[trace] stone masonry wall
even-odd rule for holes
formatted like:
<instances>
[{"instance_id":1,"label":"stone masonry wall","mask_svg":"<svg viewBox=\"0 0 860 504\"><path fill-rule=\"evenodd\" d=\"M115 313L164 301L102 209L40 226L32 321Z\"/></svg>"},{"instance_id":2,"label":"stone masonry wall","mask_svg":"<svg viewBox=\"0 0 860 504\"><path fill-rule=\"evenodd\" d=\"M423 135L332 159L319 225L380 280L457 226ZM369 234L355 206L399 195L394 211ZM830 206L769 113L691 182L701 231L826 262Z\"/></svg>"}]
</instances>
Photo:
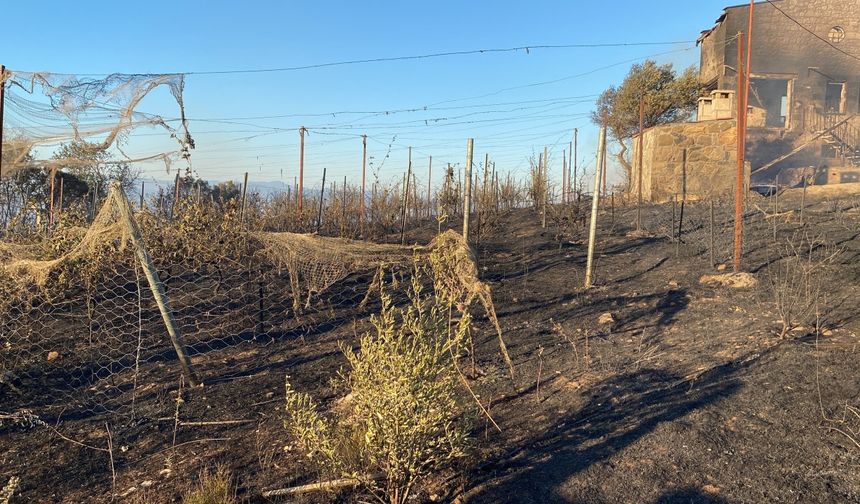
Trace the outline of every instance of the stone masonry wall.
<instances>
[{"instance_id":1,"label":"stone masonry wall","mask_svg":"<svg viewBox=\"0 0 860 504\"><path fill-rule=\"evenodd\" d=\"M670 201L676 194L681 198L684 176L686 172L686 191L688 199L701 199L733 194L736 162L736 121L732 119L699 122L667 124L648 129L644 132L643 194L645 201L660 202ZM634 169L631 179L632 194L638 194L638 163L634 163ZM638 153L639 138L635 138L632 152ZM683 167L683 149L687 149L686 171Z\"/></svg>"}]
</instances>

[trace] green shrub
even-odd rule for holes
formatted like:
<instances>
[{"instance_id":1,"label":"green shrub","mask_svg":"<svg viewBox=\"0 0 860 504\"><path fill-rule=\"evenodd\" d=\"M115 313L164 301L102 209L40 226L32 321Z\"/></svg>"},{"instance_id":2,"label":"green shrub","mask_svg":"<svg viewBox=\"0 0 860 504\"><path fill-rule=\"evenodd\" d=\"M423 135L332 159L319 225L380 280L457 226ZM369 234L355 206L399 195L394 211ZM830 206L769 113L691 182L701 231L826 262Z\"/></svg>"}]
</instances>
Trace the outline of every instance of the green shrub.
<instances>
[{"instance_id":1,"label":"green shrub","mask_svg":"<svg viewBox=\"0 0 860 504\"><path fill-rule=\"evenodd\" d=\"M323 417L309 395L294 391L288 380L286 386L286 427L303 451L322 473L335 477L353 477L381 501L396 504L405 503L423 478L465 456L469 443L469 421L462 413L456 392L458 376L454 361L465 339L471 320L468 313L464 313L453 329L449 331L448 305L444 301L422 293L421 275L416 273L409 290L410 303L403 308L393 307L390 295L381 288L382 306L380 314L372 318L374 330L361 336L359 350L343 349L350 368L337 377L336 386L349 392L335 413Z\"/></svg>"}]
</instances>

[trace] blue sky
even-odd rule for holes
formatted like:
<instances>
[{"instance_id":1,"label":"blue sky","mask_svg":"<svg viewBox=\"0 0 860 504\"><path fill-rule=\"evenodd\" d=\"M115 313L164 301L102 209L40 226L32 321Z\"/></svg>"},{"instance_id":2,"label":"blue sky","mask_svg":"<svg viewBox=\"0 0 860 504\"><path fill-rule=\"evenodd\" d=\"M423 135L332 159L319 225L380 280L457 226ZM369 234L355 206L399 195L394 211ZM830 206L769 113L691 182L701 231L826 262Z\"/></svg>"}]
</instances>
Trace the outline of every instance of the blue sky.
<instances>
[{"instance_id":1,"label":"blue sky","mask_svg":"<svg viewBox=\"0 0 860 504\"><path fill-rule=\"evenodd\" d=\"M433 156L434 176L445 163L464 163L466 138L475 137L476 161L488 153L500 172L525 173L528 156L548 146L555 156L552 172L561 174L561 149L566 149L574 128L580 128L580 162L593 160L597 133L588 117L597 95L610 84L621 82L632 62L649 56L682 68L698 62L698 50L690 42L670 45L602 48L545 49L339 66L299 71L186 76L185 103L197 145L192 165L201 177L212 180L239 179L246 170L253 180L283 180L291 183L298 169L298 126L306 125L306 185L315 184L326 166L330 179L357 181L360 174L361 134L368 134L368 154L376 168L391 150L380 171L384 181L399 178L406 169L407 148L412 145L414 167L425 182L428 156ZM451 51L536 45L694 41L701 30L709 28L727 3L723 0L683 0L594 2L562 1L298 2L153 1L131 4L111 2L9 2L4 11L4 39L0 61L13 70L42 70L76 74L191 72L288 67L349 60L416 55ZM127 153L144 154L173 149L174 143L156 130L139 131L128 140ZM167 92L161 89L145 99L139 109L174 118L178 113ZM169 179L162 164L141 165L147 178ZM385 114L381 112L424 107L428 110ZM201 121L197 119L232 120L243 125Z\"/></svg>"}]
</instances>

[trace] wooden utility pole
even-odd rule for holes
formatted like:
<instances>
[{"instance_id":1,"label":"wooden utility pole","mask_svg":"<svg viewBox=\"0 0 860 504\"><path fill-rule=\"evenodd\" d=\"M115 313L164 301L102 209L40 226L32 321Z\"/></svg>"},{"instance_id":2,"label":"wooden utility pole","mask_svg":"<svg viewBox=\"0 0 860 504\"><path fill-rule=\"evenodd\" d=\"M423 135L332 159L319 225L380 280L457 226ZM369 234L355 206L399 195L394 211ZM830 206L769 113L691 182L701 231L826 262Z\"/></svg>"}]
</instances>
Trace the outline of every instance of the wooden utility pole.
<instances>
[{"instance_id":1,"label":"wooden utility pole","mask_svg":"<svg viewBox=\"0 0 860 504\"><path fill-rule=\"evenodd\" d=\"M464 178L465 184L463 198L463 237L468 244L469 238L469 230L471 207L471 193L472 187L471 182L472 176L471 169L473 158L474 139L470 138L467 141L467 151Z\"/></svg>"},{"instance_id":2,"label":"wooden utility pole","mask_svg":"<svg viewBox=\"0 0 860 504\"><path fill-rule=\"evenodd\" d=\"M644 158L644 115L645 111L644 102L644 97L640 97L639 110L639 135L638 158L638 196L637 219L637 231L641 231L641 220L643 200L643 180Z\"/></svg>"},{"instance_id":3,"label":"wooden utility pole","mask_svg":"<svg viewBox=\"0 0 860 504\"><path fill-rule=\"evenodd\" d=\"M367 134L362 134L362 159L361 182L360 216L360 233L363 239L365 235L365 220L366 178L366 163L367 141Z\"/></svg>"},{"instance_id":4,"label":"wooden utility pole","mask_svg":"<svg viewBox=\"0 0 860 504\"><path fill-rule=\"evenodd\" d=\"M302 214L303 204L303 185L304 163L304 142L306 129L303 125L299 130L300 134L300 151L299 174L297 191L298 207L299 214Z\"/></svg>"},{"instance_id":5,"label":"wooden utility pole","mask_svg":"<svg viewBox=\"0 0 860 504\"><path fill-rule=\"evenodd\" d=\"M603 168L603 163L605 155L606 139L606 126L602 126L599 133L597 165L596 169L594 187L592 198L592 205L586 268L584 288L588 289L592 287L593 259L595 247L600 194L600 185Z\"/></svg>"},{"instance_id":6,"label":"wooden utility pole","mask_svg":"<svg viewBox=\"0 0 860 504\"><path fill-rule=\"evenodd\" d=\"M110 192L111 197L119 212L128 230L131 241L146 277L168 333L169 338L176 353L182 369L183 374L191 386L196 386L198 381L192 367L191 361L186 352L179 326L176 321L163 286L160 280L154 264L145 247L140 230L133 216L130 204L125 194L118 183L114 183L111 187Z\"/></svg>"}]
</instances>

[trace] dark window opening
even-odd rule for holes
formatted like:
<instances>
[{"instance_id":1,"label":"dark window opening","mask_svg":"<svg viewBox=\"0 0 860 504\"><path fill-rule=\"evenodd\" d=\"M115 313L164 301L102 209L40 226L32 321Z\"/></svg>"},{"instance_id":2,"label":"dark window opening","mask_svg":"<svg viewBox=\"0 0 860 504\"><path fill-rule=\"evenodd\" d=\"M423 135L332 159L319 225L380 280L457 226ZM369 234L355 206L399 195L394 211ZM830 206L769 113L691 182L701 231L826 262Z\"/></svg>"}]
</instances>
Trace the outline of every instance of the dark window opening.
<instances>
[{"instance_id":1,"label":"dark window opening","mask_svg":"<svg viewBox=\"0 0 860 504\"><path fill-rule=\"evenodd\" d=\"M842 114L845 110L845 83L827 83L825 99L825 113L830 114Z\"/></svg>"},{"instance_id":2,"label":"dark window opening","mask_svg":"<svg viewBox=\"0 0 860 504\"><path fill-rule=\"evenodd\" d=\"M830 144L823 144L821 151L821 157L827 159L834 159L839 157L838 151L834 145Z\"/></svg>"},{"instance_id":3,"label":"dark window opening","mask_svg":"<svg viewBox=\"0 0 860 504\"><path fill-rule=\"evenodd\" d=\"M770 128L783 128L787 127L790 113L789 104L789 80L785 79L757 78L750 79L750 98L749 105L754 108L763 109L765 118L764 126Z\"/></svg>"}]
</instances>

